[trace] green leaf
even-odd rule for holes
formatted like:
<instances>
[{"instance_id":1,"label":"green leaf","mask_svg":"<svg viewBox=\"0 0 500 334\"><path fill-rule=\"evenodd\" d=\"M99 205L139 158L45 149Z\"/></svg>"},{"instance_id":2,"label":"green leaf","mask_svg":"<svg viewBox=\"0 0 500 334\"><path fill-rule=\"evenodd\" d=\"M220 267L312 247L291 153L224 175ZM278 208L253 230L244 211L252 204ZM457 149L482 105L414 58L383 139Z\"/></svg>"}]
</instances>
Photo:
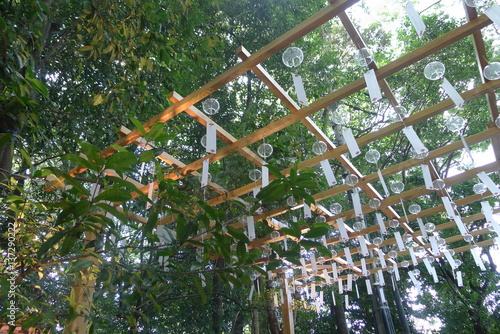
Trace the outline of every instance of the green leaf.
<instances>
[{"instance_id":1,"label":"green leaf","mask_svg":"<svg viewBox=\"0 0 500 334\"><path fill-rule=\"evenodd\" d=\"M158 122L154 124L148 132L148 133L144 135L144 136L147 141L151 141L154 140L163 132L164 128L164 123L162 123Z\"/></svg>"},{"instance_id":2,"label":"green leaf","mask_svg":"<svg viewBox=\"0 0 500 334\"><path fill-rule=\"evenodd\" d=\"M281 173L279 169L274 166L270 165L268 165L266 166L273 175L278 179L280 179L284 177Z\"/></svg>"},{"instance_id":3,"label":"green leaf","mask_svg":"<svg viewBox=\"0 0 500 334\"><path fill-rule=\"evenodd\" d=\"M306 250L310 250L312 248L317 248L319 244L320 245L322 245L318 242L317 242L309 240L304 239L300 241L300 245L302 245Z\"/></svg>"},{"instance_id":4,"label":"green leaf","mask_svg":"<svg viewBox=\"0 0 500 334\"><path fill-rule=\"evenodd\" d=\"M128 218L127 217L126 215L116 209L117 208L106 203L100 202L102 203L98 203L95 205L101 208L106 212L111 214L115 217L122 221L122 222L126 222Z\"/></svg>"},{"instance_id":5,"label":"green leaf","mask_svg":"<svg viewBox=\"0 0 500 334\"><path fill-rule=\"evenodd\" d=\"M242 229L238 229L231 226L227 226L228 233L236 239L245 243L249 243L249 239L248 238L244 233Z\"/></svg>"},{"instance_id":6,"label":"green leaf","mask_svg":"<svg viewBox=\"0 0 500 334\"><path fill-rule=\"evenodd\" d=\"M139 158L139 162L147 162L152 161L155 157L155 152L152 150L149 150L141 152Z\"/></svg>"},{"instance_id":7,"label":"green leaf","mask_svg":"<svg viewBox=\"0 0 500 334\"><path fill-rule=\"evenodd\" d=\"M63 175L65 182L73 186L74 189L78 191L79 194L87 196L90 196L90 192L85 188L84 188L82 184L75 179L70 175L68 173L64 173Z\"/></svg>"},{"instance_id":8,"label":"green leaf","mask_svg":"<svg viewBox=\"0 0 500 334\"><path fill-rule=\"evenodd\" d=\"M22 321L22 329L25 330L38 324L42 323L45 319L46 314L35 314L37 315L32 315Z\"/></svg>"},{"instance_id":9,"label":"green leaf","mask_svg":"<svg viewBox=\"0 0 500 334\"><path fill-rule=\"evenodd\" d=\"M80 48L79 48L75 51L84 52L91 51L93 50L93 46L85 46Z\"/></svg>"},{"instance_id":10,"label":"green leaf","mask_svg":"<svg viewBox=\"0 0 500 334\"><path fill-rule=\"evenodd\" d=\"M2 147L11 141L12 135L11 133L1 133L0 136L0 148Z\"/></svg>"},{"instance_id":11,"label":"green leaf","mask_svg":"<svg viewBox=\"0 0 500 334\"><path fill-rule=\"evenodd\" d=\"M118 172L122 170L126 169L137 162L137 159L134 153L130 152L118 152L108 158L106 162L106 168L114 170Z\"/></svg>"},{"instance_id":12,"label":"green leaf","mask_svg":"<svg viewBox=\"0 0 500 334\"><path fill-rule=\"evenodd\" d=\"M94 262L91 260L85 259L83 259L75 261L69 271L70 273L74 273L79 272L93 265Z\"/></svg>"},{"instance_id":13,"label":"green leaf","mask_svg":"<svg viewBox=\"0 0 500 334\"><path fill-rule=\"evenodd\" d=\"M91 162L76 154L69 153L69 154L64 155L61 160L65 160L70 161L78 165L80 165L94 171L98 169L97 168L96 164Z\"/></svg>"},{"instance_id":14,"label":"green leaf","mask_svg":"<svg viewBox=\"0 0 500 334\"><path fill-rule=\"evenodd\" d=\"M121 189L109 189L104 191L100 194L94 199L94 202L103 201L121 202L125 202L131 199L131 195L128 191Z\"/></svg>"},{"instance_id":15,"label":"green leaf","mask_svg":"<svg viewBox=\"0 0 500 334\"><path fill-rule=\"evenodd\" d=\"M199 293L203 303L206 303L207 299L207 298L201 283L201 277L200 279L196 278L194 281L195 286L198 292Z\"/></svg>"},{"instance_id":16,"label":"green leaf","mask_svg":"<svg viewBox=\"0 0 500 334\"><path fill-rule=\"evenodd\" d=\"M87 157L90 161L97 161L100 156L100 152L97 146L91 144L85 141L81 141L80 144L80 146L83 152Z\"/></svg>"},{"instance_id":17,"label":"green leaf","mask_svg":"<svg viewBox=\"0 0 500 334\"><path fill-rule=\"evenodd\" d=\"M318 238L328 234L328 224L324 223L317 223L303 236L306 238Z\"/></svg>"},{"instance_id":18,"label":"green leaf","mask_svg":"<svg viewBox=\"0 0 500 334\"><path fill-rule=\"evenodd\" d=\"M54 245L62 239L68 232L66 231L62 231L54 235L45 242L42 244L37 253L37 257L40 258Z\"/></svg>"},{"instance_id":19,"label":"green leaf","mask_svg":"<svg viewBox=\"0 0 500 334\"><path fill-rule=\"evenodd\" d=\"M143 126L142 122L141 122L135 118L131 117L129 119L134 125L141 133L143 136L146 135L146 132Z\"/></svg>"},{"instance_id":20,"label":"green leaf","mask_svg":"<svg viewBox=\"0 0 500 334\"><path fill-rule=\"evenodd\" d=\"M78 240L74 235L68 235L64 240L60 250L60 255L63 256L67 255L71 250Z\"/></svg>"},{"instance_id":21,"label":"green leaf","mask_svg":"<svg viewBox=\"0 0 500 334\"><path fill-rule=\"evenodd\" d=\"M73 219L77 220L81 218L81 217L89 212L91 204L88 200L82 200L75 203L66 208L59 214L57 218L56 225L62 224L72 220Z\"/></svg>"}]
</instances>

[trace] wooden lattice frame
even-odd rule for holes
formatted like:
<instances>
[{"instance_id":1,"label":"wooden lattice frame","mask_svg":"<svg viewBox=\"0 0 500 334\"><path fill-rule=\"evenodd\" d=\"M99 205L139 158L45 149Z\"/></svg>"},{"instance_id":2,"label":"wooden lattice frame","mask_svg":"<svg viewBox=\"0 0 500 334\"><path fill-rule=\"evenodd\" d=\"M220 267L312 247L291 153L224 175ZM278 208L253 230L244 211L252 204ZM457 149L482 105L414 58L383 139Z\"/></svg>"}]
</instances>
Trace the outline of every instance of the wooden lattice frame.
<instances>
[{"instance_id":1,"label":"wooden lattice frame","mask_svg":"<svg viewBox=\"0 0 500 334\"><path fill-rule=\"evenodd\" d=\"M266 162L246 147L297 122L302 122L313 135L327 144L328 150L323 156L317 156L299 163L298 168L317 166L323 159L337 159L349 172L358 176L360 181L357 186L370 198L379 198L382 202L381 211L390 219L397 219L405 232L412 235L414 241L428 249L429 245L418 239L422 232L413 230L407 223L405 217L400 217L392 207L402 200L412 199L431 193L424 187L418 187L384 199L371 184L379 179L376 173L362 175L344 154L348 152L346 144L338 147L313 123L309 116L365 88L365 80L360 78L302 108L298 106L260 64L292 43L333 18L338 16L355 46L359 49L367 46L344 11L360 0L331 0L331 4L264 47L252 55L243 47L238 48L237 55L242 61L184 98L174 91L170 95L170 99L174 104L142 125L147 132L156 122L166 122L183 111L205 126L213 121L193 105L251 69L292 113L240 139L234 137L217 124L217 135L229 145L216 152L186 165L164 151L158 158L178 169L178 173L172 173L164 178L178 179L189 174L196 175L204 160L216 161L238 151L250 161L260 167ZM472 37L480 71L487 65L486 54L481 30L493 23L486 15L478 16L474 8L464 7L469 22L433 40L421 47L380 68L374 63L369 64L370 69L374 69L382 91L392 106L397 106L398 102L387 83L385 78L468 36ZM468 145L491 140L497 160L493 163L472 169L445 180L447 186L455 185L475 177L481 170L488 173L500 171L500 130L491 122L485 131L465 138ZM399 131L405 126L417 124L454 107L453 101L448 99L409 116L404 123L393 123L379 130L355 139L361 147ZM382 170L384 177L395 174L423 163L429 165L433 178L439 178L431 160L463 148L463 142L457 141L430 152L424 160L408 160ZM499 116L495 94L500 85L500 80L488 81L460 95L466 102L482 96L486 96L492 122ZM229 200L244 201L239 197L261 186L261 180L229 191L214 183L209 184L220 195L206 201L209 205L214 206ZM123 146L133 143L147 149L154 148L142 138L139 130L130 130L122 126L119 132L122 137L113 144ZM263 221L279 231L279 225L273 223L272 219L288 211L290 207L283 207L254 215L255 222ZM338 217L346 219L354 218L354 210L348 210L335 217L319 205L312 208L316 213L324 215L329 225L335 225ZM352 188L346 185L339 185L313 195L316 201L328 198ZM281 240L286 237L282 232L280 238L265 237L252 241L247 247L253 248ZM474 195L454 201L459 206L493 196L489 191L482 195ZM349 238L376 232L380 228L377 224L356 232L348 227ZM443 204L419 213L419 218L445 211ZM286 331L293 334L288 305L283 308ZM159 183L144 185L132 180L143 193L147 194L150 187L157 188ZM468 223L485 217L480 213L463 218L463 222ZM437 225L437 231L456 227L455 221ZM111 155L116 151L111 145L101 151L103 158ZM448 244L463 240L461 234L445 239ZM146 218L128 212L130 218L146 224ZM160 220L159 225L174 223L175 217L170 216ZM85 167L77 166L68 173L74 176L84 171ZM344 254L340 253L333 260L345 265ZM493 244L493 239L476 243L479 247ZM453 249L458 253L470 250L470 245ZM488 233L487 228L470 233L476 235ZM381 246L395 244L395 239L387 239ZM363 209L364 214L374 211L367 204ZM319 266L319 277L323 268L331 272L331 266ZM331 244L339 242L339 238L330 238L326 243ZM244 228L245 222L236 222L233 227ZM439 197L449 196L446 190L440 190ZM356 262L353 270L359 272L360 263ZM415 219L416 215L408 215L410 221ZM407 255L406 251L399 252L398 256ZM132 192L132 199L137 198L138 194ZM112 176L117 174L112 171L105 171ZM369 249L375 249L375 245L369 245ZM352 248L351 253L356 254L357 250ZM286 176L288 169L281 172ZM367 259L367 265L374 259ZM387 257L394 265L398 264Z\"/></svg>"}]
</instances>

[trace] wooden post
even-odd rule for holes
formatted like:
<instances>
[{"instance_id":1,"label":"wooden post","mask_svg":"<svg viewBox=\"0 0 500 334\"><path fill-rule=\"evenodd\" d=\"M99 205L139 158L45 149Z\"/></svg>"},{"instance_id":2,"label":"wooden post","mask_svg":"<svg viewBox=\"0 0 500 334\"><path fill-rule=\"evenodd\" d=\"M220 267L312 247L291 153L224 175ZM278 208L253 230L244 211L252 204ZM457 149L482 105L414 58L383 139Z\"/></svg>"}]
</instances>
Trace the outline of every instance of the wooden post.
<instances>
[{"instance_id":1,"label":"wooden post","mask_svg":"<svg viewBox=\"0 0 500 334\"><path fill-rule=\"evenodd\" d=\"M283 329L283 334L295 334L294 326L293 311L291 306L292 300L290 291L288 286L288 282L285 277L285 285L284 298L282 306Z\"/></svg>"}]
</instances>

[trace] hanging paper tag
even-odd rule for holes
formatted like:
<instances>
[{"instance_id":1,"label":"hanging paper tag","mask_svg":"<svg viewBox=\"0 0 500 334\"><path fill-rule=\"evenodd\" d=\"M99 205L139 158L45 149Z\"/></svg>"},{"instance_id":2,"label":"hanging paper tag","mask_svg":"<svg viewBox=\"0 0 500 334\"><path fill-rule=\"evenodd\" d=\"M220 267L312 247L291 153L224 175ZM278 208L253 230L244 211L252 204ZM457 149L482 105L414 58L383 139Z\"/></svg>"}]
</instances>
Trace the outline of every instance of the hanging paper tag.
<instances>
[{"instance_id":1,"label":"hanging paper tag","mask_svg":"<svg viewBox=\"0 0 500 334\"><path fill-rule=\"evenodd\" d=\"M431 273L433 277L434 283L439 283L439 281L436 270L434 267L430 267L432 268L432 272Z\"/></svg>"},{"instance_id":2,"label":"hanging paper tag","mask_svg":"<svg viewBox=\"0 0 500 334\"><path fill-rule=\"evenodd\" d=\"M387 265L385 259L385 255L381 249L378 249L378 253L380 262L382 268L387 268Z\"/></svg>"},{"instance_id":3,"label":"hanging paper tag","mask_svg":"<svg viewBox=\"0 0 500 334\"><path fill-rule=\"evenodd\" d=\"M332 265L332 274L335 282L336 281L338 280L338 275L337 266L335 262L333 262Z\"/></svg>"},{"instance_id":4,"label":"hanging paper tag","mask_svg":"<svg viewBox=\"0 0 500 334\"><path fill-rule=\"evenodd\" d=\"M382 97L382 96L375 72L372 68L364 74L364 76L369 93L370 99L373 102L375 102L383 98Z\"/></svg>"},{"instance_id":5,"label":"hanging paper tag","mask_svg":"<svg viewBox=\"0 0 500 334\"><path fill-rule=\"evenodd\" d=\"M345 308L348 309L349 307L349 299L347 293L345 296Z\"/></svg>"},{"instance_id":6,"label":"hanging paper tag","mask_svg":"<svg viewBox=\"0 0 500 334\"><path fill-rule=\"evenodd\" d=\"M389 197L390 195L387 185L383 177L382 173L380 169L378 169L377 172L378 176L383 188L385 195L385 197Z\"/></svg>"},{"instance_id":7,"label":"hanging paper tag","mask_svg":"<svg viewBox=\"0 0 500 334\"><path fill-rule=\"evenodd\" d=\"M421 167L425 184L427 190L434 190L433 183L430 171L429 166L425 164L422 164Z\"/></svg>"},{"instance_id":8,"label":"hanging paper tag","mask_svg":"<svg viewBox=\"0 0 500 334\"><path fill-rule=\"evenodd\" d=\"M152 200L153 198L153 191L154 187L152 182L149 186L148 193L148 199ZM146 204L146 209L150 209L152 205L151 202L148 201Z\"/></svg>"},{"instance_id":9,"label":"hanging paper tag","mask_svg":"<svg viewBox=\"0 0 500 334\"><path fill-rule=\"evenodd\" d=\"M312 272L313 274L317 274L318 273L318 269L315 254L313 253L310 254L310 259Z\"/></svg>"},{"instance_id":10,"label":"hanging paper tag","mask_svg":"<svg viewBox=\"0 0 500 334\"><path fill-rule=\"evenodd\" d=\"M472 165L475 166L475 163L474 158L468 145L463 135L461 134L460 133L460 138L464 147L464 148L472 162Z\"/></svg>"},{"instance_id":11,"label":"hanging paper tag","mask_svg":"<svg viewBox=\"0 0 500 334\"><path fill-rule=\"evenodd\" d=\"M322 269L324 270L322 272L326 282L329 285L333 284L332 283L331 279L326 269Z\"/></svg>"},{"instance_id":12,"label":"hanging paper tag","mask_svg":"<svg viewBox=\"0 0 500 334\"><path fill-rule=\"evenodd\" d=\"M321 241L321 243L324 245L322 246L328 247L326 236L322 236Z\"/></svg>"},{"instance_id":13,"label":"hanging paper tag","mask_svg":"<svg viewBox=\"0 0 500 334\"><path fill-rule=\"evenodd\" d=\"M456 215L451 203L450 198L445 196L446 197L441 197L442 199L443 204L447 212L450 217L455 217Z\"/></svg>"},{"instance_id":14,"label":"hanging paper tag","mask_svg":"<svg viewBox=\"0 0 500 334\"><path fill-rule=\"evenodd\" d=\"M462 236L463 236L469 233L467 231L465 227L465 226L462 221L462 219L458 216L453 217L453 218L457 226L460 231Z\"/></svg>"},{"instance_id":15,"label":"hanging paper tag","mask_svg":"<svg viewBox=\"0 0 500 334\"><path fill-rule=\"evenodd\" d=\"M416 133L412 126L407 126L402 129L403 132L416 152L420 153L428 151Z\"/></svg>"},{"instance_id":16,"label":"hanging paper tag","mask_svg":"<svg viewBox=\"0 0 500 334\"><path fill-rule=\"evenodd\" d=\"M352 291L352 290L353 275L352 274L348 274L347 277L347 291Z\"/></svg>"},{"instance_id":17,"label":"hanging paper tag","mask_svg":"<svg viewBox=\"0 0 500 334\"><path fill-rule=\"evenodd\" d=\"M365 238L362 236L358 236L358 240L360 245L361 251L361 255L364 256L369 256L369 252L367 247Z\"/></svg>"},{"instance_id":18,"label":"hanging paper tag","mask_svg":"<svg viewBox=\"0 0 500 334\"><path fill-rule=\"evenodd\" d=\"M420 39L422 37L425 31L426 27L426 26L422 19L420 15L416 10L411 1L408 1L405 7L406 12Z\"/></svg>"},{"instance_id":19,"label":"hanging paper tag","mask_svg":"<svg viewBox=\"0 0 500 334\"><path fill-rule=\"evenodd\" d=\"M491 21L493 21L497 28L500 28L500 6L496 4L493 4L491 7L484 11L484 15L485 13Z\"/></svg>"},{"instance_id":20,"label":"hanging paper tag","mask_svg":"<svg viewBox=\"0 0 500 334\"><path fill-rule=\"evenodd\" d=\"M331 166L328 160L326 159L321 161L321 167L323 171L328 184L328 185L332 186L337 184L337 182Z\"/></svg>"},{"instance_id":21,"label":"hanging paper tag","mask_svg":"<svg viewBox=\"0 0 500 334\"><path fill-rule=\"evenodd\" d=\"M385 294L383 289L379 289L381 302L382 304L386 303L386 301Z\"/></svg>"},{"instance_id":22,"label":"hanging paper tag","mask_svg":"<svg viewBox=\"0 0 500 334\"><path fill-rule=\"evenodd\" d=\"M216 143L216 125L213 123L207 123L206 130L206 152L209 153L216 153L217 148Z\"/></svg>"},{"instance_id":23,"label":"hanging paper tag","mask_svg":"<svg viewBox=\"0 0 500 334\"><path fill-rule=\"evenodd\" d=\"M343 132L343 136L349 151L352 158L354 158L360 154L361 153L360 149L352 132L352 129L348 128L344 128L342 132Z\"/></svg>"},{"instance_id":24,"label":"hanging paper tag","mask_svg":"<svg viewBox=\"0 0 500 334\"><path fill-rule=\"evenodd\" d=\"M340 278L338 281L339 294L343 294L343 282Z\"/></svg>"},{"instance_id":25,"label":"hanging paper tag","mask_svg":"<svg viewBox=\"0 0 500 334\"><path fill-rule=\"evenodd\" d=\"M458 268L458 267L455 260L452 256L448 250L443 251L444 254L451 267L453 270Z\"/></svg>"},{"instance_id":26,"label":"hanging paper tag","mask_svg":"<svg viewBox=\"0 0 500 334\"><path fill-rule=\"evenodd\" d=\"M334 291L331 292L332 296L333 305L336 306L336 301Z\"/></svg>"},{"instance_id":27,"label":"hanging paper tag","mask_svg":"<svg viewBox=\"0 0 500 334\"><path fill-rule=\"evenodd\" d=\"M342 218L338 218L337 221L337 225L340 232L341 237L341 241L345 241L349 240L349 237L346 230L343 219Z\"/></svg>"},{"instance_id":28,"label":"hanging paper tag","mask_svg":"<svg viewBox=\"0 0 500 334\"><path fill-rule=\"evenodd\" d=\"M484 213L487 223L491 224L496 233L500 236L500 226L493 216L492 211L490 204L486 201L482 201L481 204L482 208L482 212Z\"/></svg>"},{"instance_id":29,"label":"hanging paper tag","mask_svg":"<svg viewBox=\"0 0 500 334\"><path fill-rule=\"evenodd\" d=\"M274 307L278 307L279 305L278 301L278 297L277 293L274 293L273 297Z\"/></svg>"},{"instance_id":30,"label":"hanging paper tag","mask_svg":"<svg viewBox=\"0 0 500 334\"><path fill-rule=\"evenodd\" d=\"M477 174L477 175L495 197L500 195L500 190L498 187L485 172L481 172Z\"/></svg>"},{"instance_id":31,"label":"hanging paper tag","mask_svg":"<svg viewBox=\"0 0 500 334\"><path fill-rule=\"evenodd\" d=\"M351 254L350 250L347 246L345 249L344 247L344 250L346 258L347 264L349 267L353 267L354 265Z\"/></svg>"},{"instance_id":32,"label":"hanging paper tag","mask_svg":"<svg viewBox=\"0 0 500 334\"><path fill-rule=\"evenodd\" d=\"M204 187L208 185L209 164L209 159L207 159L203 161L202 174L201 182L201 186Z\"/></svg>"},{"instance_id":33,"label":"hanging paper tag","mask_svg":"<svg viewBox=\"0 0 500 334\"><path fill-rule=\"evenodd\" d=\"M427 270L428 270L429 274L432 274L432 267L428 258L423 258L423 261L425 265Z\"/></svg>"},{"instance_id":34,"label":"hanging paper tag","mask_svg":"<svg viewBox=\"0 0 500 334\"><path fill-rule=\"evenodd\" d=\"M362 207L358 190L357 188L353 188L353 190L351 194L355 215L358 217L363 217Z\"/></svg>"},{"instance_id":35,"label":"hanging paper tag","mask_svg":"<svg viewBox=\"0 0 500 334\"><path fill-rule=\"evenodd\" d=\"M311 298L315 299L316 297L316 286L314 282L312 283L311 284Z\"/></svg>"},{"instance_id":36,"label":"hanging paper tag","mask_svg":"<svg viewBox=\"0 0 500 334\"><path fill-rule=\"evenodd\" d=\"M254 198L256 198L258 193L260 192L260 188L253 188L253 194Z\"/></svg>"},{"instance_id":37,"label":"hanging paper tag","mask_svg":"<svg viewBox=\"0 0 500 334\"><path fill-rule=\"evenodd\" d=\"M263 165L262 168L262 187L266 187L269 183L269 171L267 166Z\"/></svg>"},{"instance_id":38,"label":"hanging paper tag","mask_svg":"<svg viewBox=\"0 0 500 334\"><path fill-rule=\"evenodd\" d=\"M252 283L249 295L248 300L252 300L253 295L255 288L253 283Z\"/></svg>"},{"instance_id":39,"label":"hanging paper tag","mask_svg":"<svg viewBox=\"0 0 500 334\"><path fill-rule=\"evenodd\" d=\"M300 258L300 262L302 265L301 270L303 278L304 277L308 276L307 273L306 265L305 260L304 258Z\"/></svg>"},{"instance_id":40,"label":"hanging paper tag","mask_svg":"<svg viewBox=\"0 0 500 334\"><path fill-rule=\"evenodd\" d=\"M397 263L394 263L394 272L396 280L399 281L400 279L400 275L398 265Z\"/></svg>"},{"instance_id":41,"label":"hanging paper tag","mask_svg":"<svg viewBox=\"0 0 500 334\"><path fill-rule=\"evenodd\" d=\"M380 227L380 231L383 235L387 235L387 230L381 214L382 213L377 212L376 214L376 218L379 226Z\"/></svg>"},{"instance_id":42,"label":"hanging paper tag","mask_svg":"<svg viewBox=\"0 0 500 334\"><path fill-rule=\"evenodd\" d=\"M356 293L358 300L360 297L358 286L356 282L355 285Z\"/></svg>"},{"instance_id":43,"label":"hanging paper tag","mask_svg":"<svg viewBox=\"0 0 500 334\"><path fill-rule=\"evenodd\" d=\"M256 238L255 229L254 217L252 216L247 216L247 221L248 237L250 241L252 241Z\"/></svg>"},{"instance_id":44,"label":"hanging paper tag","mask_svg":"<svg viewBox=\"0 0 500 334\"><path fill-rule=\"evenodd\" d=\"M459 287L463 287L463 278L462 273L461 271L457 271L456 273L457 281L457 286Z\"/></svg>"},{"instance_id":45,"label":"hanging paper tag","mask_svg":"<svg viewBox=\"0 0 500 334\"><path fill-rule=\"evenodd\" d=\"M323 305L324 303L324 296L323 291L320 291L319 296L319 305Z\"/></svg>"},{"instance_id":46,"label":"hanging paper tag","mask_svg":"<svg viewBox=\"0 0 500 334\"><path fill-rule=\"evenodd\" d=\"M303 208L304 212L304 218L310 218L312 217L312 213L310 208L308 204L304 202Z\"/></svg>"},{"instance_id":47,"label":"hanging paper tag","mask_svg":"<svg viewBox=\"0 0 500 334\"><path fill-rule=\"evenodd\" d=\"M317 298L315 301L315 305L317 314L321 313L320 312L320 308L319 301Z\"/></svg>"},{"instance_id":48,"label":"hanging paper tag","mask_svg":"<svg viewBox=\"0 0 500 334\"><path fill-rule=\"evenodd\" d=\"M283 289L280 289L280 298L281 304L285 304Z\"/></svg>"},{"instance_id":49,"label":"hanging paper tag","mask_svg":"<svg viewBox=\"0 0 500 334\"><path fill-rule=\"evenodd\" d=\"M371 284L370 279L366 279L365 281L366 283L367 291L368 295L372 295L373 293Z\"/></svg>"},{"instance_id":50,"label":"hanging paper tag","mask_svg":"<svg viewBox=\"0 0 500 334\"><path fill-rule=\"evenodd\" d=\"M288 251L287 238L286 236L283 240L284 242L284 250L287 251Z\"/></svg>"},{"instance_id":51,"label":"hanging paper tag","mask_svg":"<svg viewBox=\"0 0 500 334\"><path fill-rule=\"evenodd\" d=\"M201 279L201 286L204 287L206 286L206 281L205 277L201 272L199 275Z\"/></svg>"},{"instance_id":52,"label":"hanging paper tag","mask_svg":"<svg viewBox=\"0 0 500 334\"><path fill-rule=\"evenodd\" d=\"M427 231L426 233L425 227L421 218L418 218L416 219L418 224L423 237L426 239L428 238Z\"/></svg>"},{"instance_id":53,"label":"hanging paper tag","mask_svg":"<svg viewBox=\"0 0 500 334\"><path fill-rule=\"evenodd\" d=\"M460 95L456 90L446 78L443 78L442 84L440 85L444 90L448 96L452 99L455 104L457 108L462 108L465 101L463 99Z\"/></svg>"},{"instance_id":54,"label":"hanging paper tag","mask_svg":"<svg viewBox=\"0 0 500 334\"><path fill-rule=\"evenodd\" d=\"M414 252L414 249L411 247L409 247L409 251L412 261L412 262L414 266L418 265L418 262Z\"/></svg>"},{"instance_id":55,"label":"hanging paper tag","mask_svg":"<svg viewBox=\"0 0 500 334\"><path fill-rule=\"evenodd\" d=\"M433 255L436 256L440 254L439 248L437 243L436 236L433 235L429 237L429 241L431 245Z\"/></svg>"},{"instance_id":56,"label":"hanging paper tag","mask_svg":"<svg viewBox=\"0 0 500 334\"><path fill-rule=\"evenodd\" d=\"M479 266L482 271L485 271L486 269L480 255L481 249L480 247L473 247L475 248L471 248L470 250L472 254L477 266Z\"/></svg>"},{"instance_id":57,"label":"hanging paper tag","mask_svg":"<svg viewBox=\"0 0 500 334\"><path fill-rule=\"evenodd\" d=\"M385 286L385 280L383 275L383 271L379 269L378 271L379 283L380 286Z\"/></svg>"},{"instance_id":58,"label":"hanging paper tag","mask_svg":"<svg viewBox=\"0 0 500 334\"><path fill-rule=\"evenodd\" d=\"M400 251L402 252L406 250L406 249L403 242L402 238L400 234L401 233L397 231L393 233L396 239L399 250Z\"/></svg>"},{"instance_id":59,"label":"hanging paper tag","mask_svg":"<svg viewBox=\"0 0 500 334\"><path fill-rule=\"evenodd\" d=\"M300 75L296 74L292 74L295 89L297 97L298 100L301 105L307 106L310 104L308 104L306 95L304 87L302 78Z\"/></svg>"},{"instance_id":60,"label":"hanging paper tag","mask_svg":"<svg viewBox=\"0 0 500 334\"><path fill-rule=\"evenodd\" d=\"M416 278L413 272L411 271L408 272L408 273L414 285L417 290L417 294L421 294L421 288L420 283Z\"/></svg>"}]
</instances>

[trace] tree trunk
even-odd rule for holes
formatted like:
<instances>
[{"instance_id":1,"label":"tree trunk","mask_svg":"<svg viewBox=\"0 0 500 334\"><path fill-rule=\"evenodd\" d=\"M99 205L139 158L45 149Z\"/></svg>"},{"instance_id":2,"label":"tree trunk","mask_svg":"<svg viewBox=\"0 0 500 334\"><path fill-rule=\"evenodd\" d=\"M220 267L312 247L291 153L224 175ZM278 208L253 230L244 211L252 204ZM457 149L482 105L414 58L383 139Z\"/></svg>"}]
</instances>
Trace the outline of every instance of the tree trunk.
<instances>
[{"instance_id":1,"label":"tree trunk","mask_svg":"<svg viewBox=\"0 0 500 334\"><path fill-rule=\"evenodd\" d=\"M260 334L260 330L259 319L258 310L255 308L253 308L252 311L252 319L251 334Z\"/></svg>"},{"instance_id":2,"label":"tree trunk","mask_svg":"<svg viewBox=\"0 0 500 334\"><path fill-rule=\"evenodd\" d=\"M4 181L9 179L12 171L12 142L10 141L3 145L0 149L0 183L6 182ZM14 133L18 131L16 123L11 117L5 114L0 114L0 134L5 133Z\"/></svg>"},{"instance_id":3,"label":"tree trunk","mask_svg":"<svg viewBox=\"0 0 500 334\"><path fill-rule=\"evenodd\" d=\"M341 301L337 302L334 306L332 300L331 309L331 313L334 315L337 328L336 334L349 334L349 330L348 328L344 309Z\"/></svg>"},{"instance_id":4,"label":"tree trunk","mask_svg":"<svg viewBox=\"0 0 500 334\"><path fill-rule=\"evenodd\" d=\"M469 309L468 312L470 316L470 319L473 325L474 331L475 334L488 334L488 330L483 324L481 318L481 316L477 314L478 313L471 309Z\"/></svg>"},{"instance_id":5,"label":"tree trunk","mask_svg":"<svg viewBox=\"0 0 500 334\"><path fill-rule=\"evenodd\" d=\"M240 311L238 311L234 320L233 326L232 327L231 334L243 334L244 324L244 317L242 312Z\"/></svg>"},{"instance_id":6,"label":"tree trunk","mask_svg":"<svg viewBox=\"0 0 500 334\"><path fill-rule=\"evenodd\" d=\"M399 291L399 289L396 282L394 280L394 285L392 280L389 280L389 281L393 288L393 294L398 314L400 322L401 330L403 334L411 334L406 315L403 305L401 297Z\"/></svg>"},{"instance_id":7,"label":"tree trunk","mask_svg":"<svg viewBox=\"0 0 500 334\"><path fill-rule=\"evenodd\" d=\"M271 294L271 286L272 282L271 280L267 280L266 285L266 289L268 293L266 294L267 298L266 302L267 306L268 321L270 333L273 334L281 334L282 332L280 328L276 310L273 301Z\"/></svg>"},{"instance_id":8,"label":"tree trunk","mask_svg":"<svg viewBox=\"0 0 500 334\"><path fill-rule=\"evenodd\" d=\"M212 320L212 328L214 333L221 333L221 326L222 304L222 298L219 293L222 289L220 279L217 273L215 273L213 279L213 287L214 297L213 301ZM223 268L225 262L223 258L218 258L215 264L216 268Z\"/></svg>"},{"instance_id":9,"label":"tree trunk","mask_svg":"<svg viewBox=\"0 0 500 334\"><path fill-rule=\"evenodd\" d=\"M375 320L375 325L376 333L379 334L384 334L386 333L385 326L382 313L379 304L379 299L378 299L376 291L373 292L376 292L371 295L370 294L371 299L372 307ZM373 275L370 275L369 280L373 287L374 280ZM375 286L374 291L376 288Z\"/></svg>"}]
</instances>

